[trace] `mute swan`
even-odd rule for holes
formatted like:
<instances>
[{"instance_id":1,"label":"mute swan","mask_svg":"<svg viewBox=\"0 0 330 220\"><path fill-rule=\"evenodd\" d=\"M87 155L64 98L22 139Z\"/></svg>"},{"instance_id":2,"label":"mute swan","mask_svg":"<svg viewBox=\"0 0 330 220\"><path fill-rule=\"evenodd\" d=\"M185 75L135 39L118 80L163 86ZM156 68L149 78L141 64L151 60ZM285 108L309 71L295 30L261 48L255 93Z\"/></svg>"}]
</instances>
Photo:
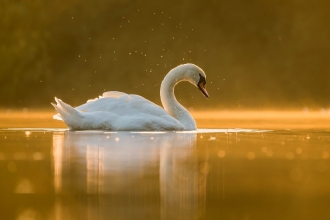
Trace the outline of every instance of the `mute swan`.
<instances>
[{"instance_id":1,"label":"mute swan","mask_svg":"<svg viewBox=\"0 0 330 220\"><path fill-rule=\"evenodd\" d=\"M52 117L58 120L63 120L70 130L103 130L126 131L156 131L191 130L196 130L196 123L191 115L176 99L174 93L174 88L176 84L182 81L187 81L194 85L208 98L209 96L205 88L206 80L206 76L203 70L194 64L183 64L172 69L165 77L161 84L160 93L161 101L163 105L164 109L150 101L138 95L128 94L114 91L106 92L101 96L84 104L74 108L59 99L55 98L57 104L51 103L59 113Z\"/></svg>"}]
</instances>

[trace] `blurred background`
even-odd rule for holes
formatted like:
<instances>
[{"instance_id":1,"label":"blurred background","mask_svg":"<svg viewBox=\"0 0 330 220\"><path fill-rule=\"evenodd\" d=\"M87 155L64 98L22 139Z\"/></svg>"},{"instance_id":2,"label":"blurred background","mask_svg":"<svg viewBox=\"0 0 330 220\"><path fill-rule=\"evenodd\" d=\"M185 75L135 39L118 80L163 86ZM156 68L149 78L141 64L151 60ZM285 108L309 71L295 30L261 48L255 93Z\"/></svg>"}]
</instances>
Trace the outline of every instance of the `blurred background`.
<instances>
[{"instance_id":1,"label":"blurred background","mask_svg":"<svg viewBox=\"0 0 330 220\"><path fill-rule=\"evenodd\" d=\"M176 95L184 106L196 109L301 109L305 108L324 109L330 108L330 5L330 1L286 0L269 1L259 0L216 1L212 0L185 1L99 0L90 1L84 0L35 0L31 1L17 0L1 0L0 8L0 108L50 108L54 95L75 106L110 90L139 94L160 105L159 92L160 84L165 74L172 68L183 63L195 63L207 73L207 89L211 97L207 101L197 89L185 83L180 84L176 89Z\"/></svg>"}]
</instances>

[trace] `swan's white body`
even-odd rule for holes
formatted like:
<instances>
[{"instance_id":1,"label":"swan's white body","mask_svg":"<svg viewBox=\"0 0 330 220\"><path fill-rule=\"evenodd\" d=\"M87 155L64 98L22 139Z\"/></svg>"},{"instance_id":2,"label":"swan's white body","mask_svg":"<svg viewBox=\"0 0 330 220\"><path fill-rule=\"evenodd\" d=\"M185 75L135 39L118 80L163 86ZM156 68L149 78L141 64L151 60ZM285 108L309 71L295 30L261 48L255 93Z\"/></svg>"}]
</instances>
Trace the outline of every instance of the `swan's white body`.
<instances>
[{"instance_id":1,"label":"swan's white body","mask_svg":"<svg viewBox=\"0 0 330 220\"><path fill-rule=\"evenodd\" d=\"M200 68L193 64L184 64L173 69L167 74L162 83L160 93L161 99L164 109L150 101L140 96L113 91L103 93L103 95L80 106L74 108L59 99L55 98L57 104L52 104L59 114L54 115L54 119L63 120L71 130L103 130L126 131L137 131L192 130L196 130L196 124L193 118L190 114L176 99L174 95L174 88L177 83L184 80L188 81L200 88L204 95L208 97L205 87L205 73ZM202 78L204 81L200 82Z\"/></svg>"}]
</instances>

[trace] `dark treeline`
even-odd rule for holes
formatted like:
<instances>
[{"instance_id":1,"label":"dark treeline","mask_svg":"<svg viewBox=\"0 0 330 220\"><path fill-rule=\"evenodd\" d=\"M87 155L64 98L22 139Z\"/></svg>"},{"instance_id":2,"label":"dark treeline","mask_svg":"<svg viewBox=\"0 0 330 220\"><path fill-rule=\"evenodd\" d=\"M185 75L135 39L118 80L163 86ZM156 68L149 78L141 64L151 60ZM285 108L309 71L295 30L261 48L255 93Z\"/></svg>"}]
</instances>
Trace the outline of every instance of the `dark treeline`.
<instances>
[{"instance_id":1,"label":"dark treeline","mask_svg":"<svg viewBox=\"0 0 330 220\"><path fill-rule=\"evenodd\" d=\"M330 1L288 0L268 1L260 0L214 1L210 0L190 1L162 1L66 0L51 1L47 0L1 0L0 8L0 108L15 107L47 107L55 95L72 105L77 105L106 91L114 90L141 95L159 104L159 87L164 75L173 67L179 64L189 62L197 64L204 69L207 75L207 88L211 98L206 101L196 88L183 84L178 86L176 93L184 105L196 108L273 108L330 107Z\"/></svg>"}]
</instances>

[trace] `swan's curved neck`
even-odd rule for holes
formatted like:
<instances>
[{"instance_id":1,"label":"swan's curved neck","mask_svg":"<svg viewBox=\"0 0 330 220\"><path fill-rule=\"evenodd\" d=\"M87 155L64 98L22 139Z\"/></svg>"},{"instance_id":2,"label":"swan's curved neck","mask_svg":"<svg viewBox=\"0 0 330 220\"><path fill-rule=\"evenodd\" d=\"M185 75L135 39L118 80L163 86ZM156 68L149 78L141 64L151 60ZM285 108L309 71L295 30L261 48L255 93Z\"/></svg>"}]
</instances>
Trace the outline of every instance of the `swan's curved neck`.
<instances>
[{"instance_id":1,"label":"swan's curved neck","mask_svg":"<svg viewBox=\"0 0 330 220\"><path fill-rule=\"evenodd\" d=\"M165 77L161 84L160 95L162 104L165 110L171 115L175 118L184 126L186 130L195 130L196 128L196 124L193 118L187 110L179 103L175 97L174 93L174 89L175 85L181 81L188 81L185 77L184 71L183 68L178 67L173 69L172 69Z\"/></svg>"}]
</instances>

